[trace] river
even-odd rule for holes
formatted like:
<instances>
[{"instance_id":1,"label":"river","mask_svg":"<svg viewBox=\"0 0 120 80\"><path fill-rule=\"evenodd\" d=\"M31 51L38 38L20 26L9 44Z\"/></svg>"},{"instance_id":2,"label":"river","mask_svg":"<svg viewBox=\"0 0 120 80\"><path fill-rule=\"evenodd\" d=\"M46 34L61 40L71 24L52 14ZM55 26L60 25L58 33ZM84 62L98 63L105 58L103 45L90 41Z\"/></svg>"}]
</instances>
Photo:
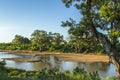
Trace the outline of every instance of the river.
<instances>
[{"instance_id":1,"label":"river","mask_svg":"<svg viewBox=\"0 0 120 80\"><path fill-rule=\"evenodd\" d=\"M113 76L117 76L116 75L115 69L113 64L98 62L100 63L83 63L68 61L59 61L55 56L51 55L50 55L46 57L45 56L45 61L43 62L18 62L10 60L6 60L6 65L4 66L9 67L22 69L29 70L40 70L45 68L49 69L56 68L63 72L65 71L69 71L71 72L77 67L84 68L87 72L91 72L98 71L98 72L101 77L111 76L109 77ZM0 52L0 60L2 60L2 58L27 58L25 57L29 58L31 56L23 56L12 54L10 54L6 52Z\"/></svg>"}]
</instances>

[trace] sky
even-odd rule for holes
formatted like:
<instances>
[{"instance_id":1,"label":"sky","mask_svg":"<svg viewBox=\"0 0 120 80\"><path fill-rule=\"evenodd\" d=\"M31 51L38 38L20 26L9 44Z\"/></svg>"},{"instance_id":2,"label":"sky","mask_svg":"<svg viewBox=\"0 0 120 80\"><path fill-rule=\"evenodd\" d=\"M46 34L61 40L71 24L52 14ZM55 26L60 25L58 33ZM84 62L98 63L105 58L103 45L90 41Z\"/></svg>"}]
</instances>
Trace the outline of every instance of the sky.
<instances>
[{"instance_id":1,"label":"sky","mask_svg":"<svg viewBox=\"0 0 120 80\"><path fill-rule=\"evenodd\" d=\"M66 8L64 4L63 5L62 0L0 0L0 42L11 42L16 34L18 35L22 35L22 36L30 38L32 33L37 29L40 30L44 30L48 32L55 32L60 33L60 34L65 36L65 39L68 35L67 30L69 29L61 27L61 21L65 21L70 19L68 18L74 18L72 19L78 20L80 16L79 12L73 7L69 8Z\"/></svg>"}]
</instances>

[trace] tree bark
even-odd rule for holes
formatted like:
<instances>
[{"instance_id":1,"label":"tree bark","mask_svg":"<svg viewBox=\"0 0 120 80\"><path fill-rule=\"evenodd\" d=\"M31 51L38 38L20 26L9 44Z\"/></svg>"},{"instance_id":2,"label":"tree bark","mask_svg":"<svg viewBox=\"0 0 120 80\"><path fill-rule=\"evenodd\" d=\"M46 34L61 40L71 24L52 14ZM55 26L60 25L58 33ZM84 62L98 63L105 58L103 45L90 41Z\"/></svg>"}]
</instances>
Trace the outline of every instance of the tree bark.
<instances>
[{"instance_id":1,"label":"tree bark","mask_svg":"<svg viewBox=\"0 0 120 80\"><path fill-rule=\"evenodd\" d=\"M111 61L114 65L116 70L117 75L120 76L120 55L118 51L117 51L115 46L111 44L111 42L109 40L104 34L97 32L98 37L97 35L99 41L108 55Z\"/></svg>"},{"instance_id":2,"label":"tree bark","mask_svg":"<svg viewBox=\"0 0 120 80\"><path fill-rule=\"evenodd\" d=\"M120 55L118 51L116 49L115 45L112 45L112 44L108 38L103 34L97 31L94 25L93 24L92 28L91 28L94 34L94 35L101 44L101 45L104 49L108 55L111 61L114 65L116 70L117 75L120 76Z\"/></svg>"}]
</instances>

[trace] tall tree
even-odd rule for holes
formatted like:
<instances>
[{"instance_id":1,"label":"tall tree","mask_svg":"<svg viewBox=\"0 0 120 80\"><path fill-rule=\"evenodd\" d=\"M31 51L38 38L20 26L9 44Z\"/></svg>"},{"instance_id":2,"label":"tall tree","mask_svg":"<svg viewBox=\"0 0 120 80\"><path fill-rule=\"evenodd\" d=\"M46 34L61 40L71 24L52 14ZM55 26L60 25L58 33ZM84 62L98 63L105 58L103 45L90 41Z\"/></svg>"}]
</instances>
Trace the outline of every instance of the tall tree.
<instances>
[{"instance_id":1,"label":"tall tree","mask_svg":"<svg viewBox=\"0 0 120 80\"><path fill-rule=\"evenodd\" d=\"M120 29L120 0L62 0L63 2L64 4L65 2L66 7L69 7L73 5L75 6L78 11L79 9L81 16L82 14L82 19L78 23L73 20L70 19L69 21L63 22L62 23L63 26L69 26L69 30L73 30L75 31L71 33L72 34L74 35L74 33L76 30L77 32L80 31L81 33L81 30L83 27L84 25L85 29L81 34L85 33L87 31L91 37L94 37L91 39L95 39L100 42L102 46L106 52L109 56L112 62L115 66L117 74L120 76L120 54L117 50L116 42L119 38L120 36L118 36ZM89 38L85 37L84 36L84 40ZM81 38L83 36L82 34ZM81 29L79 30L77 29ZM114 34L115 32L115 36Z\"/></svg>"},{"instance_id":2,"label":"tall tree","mask_svg":"<svg viewBox=\"0 0 120 80\"><path fill-rule=\"evenodd\" d=\"M42 30L36 30L32 33L31 38L32 45L33 44L38 46L40 51L43 51L48 44L50 40L48 35L46 31Z\"/></svg>"},{"instance_id":3,"label":"tall tree","mask_svg":"<svg viewBox=\"0 0 120 80\"><path fill-rule=\"evenodd\" d=\"M51 47L50 49L57 50L61 48L61 44L65 44L64 43L63 35L61 35L58 33L54 33L50 32L49 34Z\"/></svg>"},{"instance_id":4,"label":"tall tree","mask_svg":"<svg viewBox=\"0 0 120 80\"><path fill-rule=\"evenodd\" d=\"M82 38L81 40L78 36L71 35L70 38L70 39L69 43L75 48L75 52L78 52L76 53L82 52L82 50L85 46L86 42L85 44L85 40L84 42Z\"/></svg>"}]
</instances>

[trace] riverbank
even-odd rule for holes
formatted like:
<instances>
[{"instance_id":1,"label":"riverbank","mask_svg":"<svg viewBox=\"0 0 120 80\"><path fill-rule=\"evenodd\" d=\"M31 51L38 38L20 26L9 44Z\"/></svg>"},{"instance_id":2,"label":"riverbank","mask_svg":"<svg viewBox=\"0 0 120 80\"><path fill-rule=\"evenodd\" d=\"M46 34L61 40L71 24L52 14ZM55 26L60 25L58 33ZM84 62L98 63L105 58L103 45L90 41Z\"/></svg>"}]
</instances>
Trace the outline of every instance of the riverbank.
<instances>
[{"instance_id":1,"label":"riverbank","mask_svg":"<svg viewBox=\"0 0 120 80\"><path fill-rule=\"evenodd\" d=\"M58 54L60 55L55 55L57 56L59 60L69 61L80 62L86 62L90 63L97 62L104 62L109 63L109 57L106 55L97 55L83 54Z\"/></svg>"},{"instance_id":2,"label":"riverbank","mask_svg":"<svg viewBox=\"0 0 120 80\"><path fill-rule=\"evenodd\" d=\"M15 51L9 50L5 50L0 52L5 52L12 53L18 55L34 56L43 55L53 55L57 57L59 59L57 60L67 61L82 62L87 62L91 63L96 62L104 62L109 63L109 57L106 55L102 55L92 54L94 53L90 54L86 54L78 53L79 54L73 53L65 53L51 52L46 52L32 51L17 51L19 50Z\"/></svg>"}]
</instances>

